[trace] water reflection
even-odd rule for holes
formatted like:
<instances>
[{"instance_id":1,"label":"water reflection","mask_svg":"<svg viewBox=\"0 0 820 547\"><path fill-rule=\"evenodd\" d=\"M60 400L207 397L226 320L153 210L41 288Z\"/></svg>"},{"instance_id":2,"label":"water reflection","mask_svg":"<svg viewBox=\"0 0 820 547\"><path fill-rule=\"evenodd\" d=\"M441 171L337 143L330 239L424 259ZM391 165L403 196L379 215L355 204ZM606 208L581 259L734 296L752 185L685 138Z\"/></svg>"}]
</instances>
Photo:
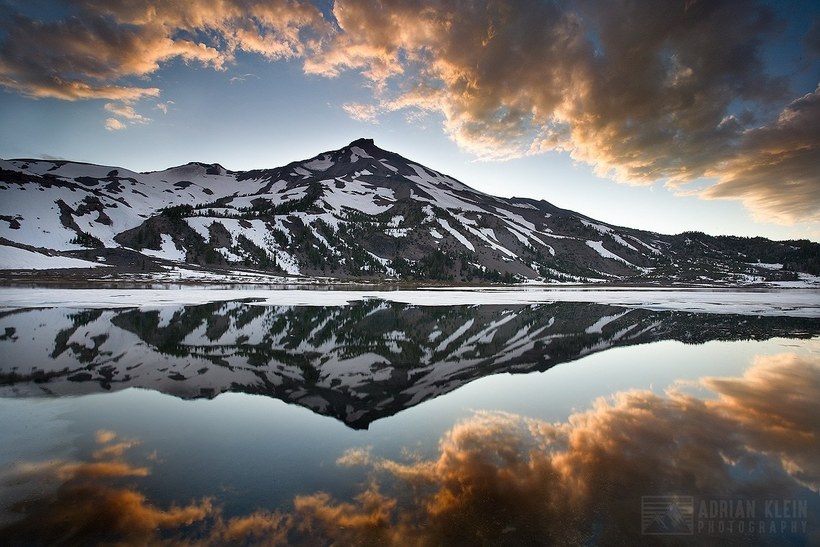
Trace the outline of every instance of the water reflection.
<instances>
[{"instance_id":1,"label":"water reflection","mask_svg":"<svg viewBox=\"0 0 820 547\"><path fill-rule=\"evenodd\" d=\"M102 310L32 309L10 311L0 314L0 352L5 357L0 367L0 395L27 396L81 394L134 387L147 388L185 398L213 397L226 391L261 394L304 406L315 412L337 418L353 428L367 428L371 422L443 394L479 378L503 372L522 373L546 370L554 365L614 347L671 339L694 343L716 340L764 339L775 336L808 337L820 333L817 319L661 312L588 303L561 303L532 305L424 307L368 299L340 307L262 306L240 301L151 309Z\"/></svg>"},{"instance_id":2,"label":"water reflection","mask_svg":"<svg viewBox=\"0 0 820 547\"><path fill-rule=\"evenodd\" d=\"M84 462L54 460L44 462L19 464L4 475L2 485L5 489L10 485L41 485L58 481L59 485L51 495L39 496L33 491L10 507L11 511L25 516L22 520L0 531L0 540L5 544L29 545L34 544L50 545L63 544L73 545L124 542L128 544L149 544L158 542L163 531L168 530L178 531L183 527L202 521L215 511L210 499L182 506L175 505L167 509L154 507L135 487L118 484L120 480L147 476L150 472L148 467L129 464L123 458L125 451L137 442L133 440L117 440L117 434L109 431L100 431L97 436L98 448L92 461Z\"/></svg>"},{"instance_id":3,"label":"water reflection","mask_svg":"<svg viewBox=\"0 0 820 547\"><path fill-rule=\"evenodd\" d=\"M642 496L691 496L694 501L691 536L658 536L651 539L702 544L816 544L820 539L820 462L820 360L814 355L787 353L758 357L741 377L708 378L670 389L664 397L648 391L622 391L556 424L503 411L482 411L450 428L440 439L435 457L397 460L381 457L376 450L360 447L338 455L339 467L363 466L369 475L355 496L343 499L325 492L296 492L288 507L262 508L248 515L224 515L218 499L181 500L165 509L156 507L139 492L138 481L151 465L129 465L124 457L137 442L108 431L97 432L92 461L32 463L17 467L4 477L4 484L48 479L60 482L57 492L16 507L26 517L0 532L3 542L35 543L224 544L462 545L635 544L646 542L642 521ZM710 503L736 508L725 515L710 513ZM747 512L740 516L735 504L741 502Z\"/></svg>"}]
</instances>

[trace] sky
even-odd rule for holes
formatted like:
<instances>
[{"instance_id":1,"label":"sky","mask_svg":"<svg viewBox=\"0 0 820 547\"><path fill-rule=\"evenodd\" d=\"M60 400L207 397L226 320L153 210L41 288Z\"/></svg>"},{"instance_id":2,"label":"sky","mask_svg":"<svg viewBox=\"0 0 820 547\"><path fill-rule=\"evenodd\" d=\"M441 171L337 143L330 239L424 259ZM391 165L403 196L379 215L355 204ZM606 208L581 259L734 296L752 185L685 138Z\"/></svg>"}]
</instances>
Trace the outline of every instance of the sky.
<instances>
[{"instance_id":1,"label":"sky","mask_svg":"<svg viewBox=\"0 0 820 547\"><path fill-rule=\"evenodd\" d=\"M493 195L539 198L608 223L667 233L695 230L707 233L820 241L820 4L814 0L652 0L577 0L0 0L0 158L67 159L151 172L193 161L219 163L231 170L275 167L341 147L358 138L374 138L376 144Z\"/></svg>"}]
</instances>

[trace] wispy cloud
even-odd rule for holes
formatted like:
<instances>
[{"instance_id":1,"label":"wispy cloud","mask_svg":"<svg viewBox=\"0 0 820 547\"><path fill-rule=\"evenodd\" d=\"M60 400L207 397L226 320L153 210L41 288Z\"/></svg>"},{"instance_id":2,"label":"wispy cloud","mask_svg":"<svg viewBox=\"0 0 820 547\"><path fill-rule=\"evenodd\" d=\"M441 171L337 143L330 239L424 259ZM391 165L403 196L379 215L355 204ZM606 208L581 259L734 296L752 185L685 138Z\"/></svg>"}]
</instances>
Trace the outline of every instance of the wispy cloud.
<instances>
[{"instance_id":1,"label":"wispy cloud","mask_svg":"<svg viewBox=\"0 0 820 547\"><path fill-rule=\"evenodd\" d=\"M355 120L367 123L375 124L379 124L379 116L380 112L378 106L359 103L345 103L342 107L345 112L352 118Z\"/></svg>"},{"instance_id":2,"label":"wispy cloud","mask_svg":"<svg viewBox=\"0 0 820 547\"><path fill-rule=\"evenodd\" d=\"M123 103L115 103L109 102L104 105L105 110L115 115L125 119L130 124L134 124L143 125L148 123L152 120L138 113L137 113L133 106Z\"/></svg>"},{"instance_id":3,"label":"wispy cloud","mask_svg":"<svg viewBox=\"0 0 820 547\"><path fill-rule=\"evenodd\" d=\"M126 129L128 127L124 123L117 119L112 117L108 117L105 122L105 128L110 131L118 131Z\"/></svg>"},{"instance_id":4,"label":"wispy cloud","mask_svg":"<svg viewBox=\"0 0 820 547\"><path fill-rule=\"evenodd\" d=\"M250 78L259 79L261 79L256 74L248 73L246 74L245 74L234 76L229 79L230 83L232 83L243 82Z\"/></svg>"},{"instance_id":5,"label":"wispy cloud","mask_svg":"<svg viewBox=\"0 0 820 547\"><path fill-rule=\"evenodd\" d=\"M161 111L163 114L167 114L169 109L171 108L171 106L175 104L173 100L169 100L167 101L161 102L156 104L154 108L157 110Z\"/></svg>"}]
</instances>

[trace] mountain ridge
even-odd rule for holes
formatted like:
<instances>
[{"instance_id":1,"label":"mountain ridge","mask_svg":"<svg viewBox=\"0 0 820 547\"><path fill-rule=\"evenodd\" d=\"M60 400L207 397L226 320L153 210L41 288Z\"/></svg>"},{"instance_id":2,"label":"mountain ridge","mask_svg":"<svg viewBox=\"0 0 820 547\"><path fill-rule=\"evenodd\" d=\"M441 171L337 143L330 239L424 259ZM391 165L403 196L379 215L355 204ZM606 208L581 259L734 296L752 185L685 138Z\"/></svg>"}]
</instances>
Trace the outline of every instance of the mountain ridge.
<instances>
[{"instance_id":1,"label":"mountain ridge","mask_svg":"<svg viewBox=\"0 0 820 547\"><path fill-rule=\"evenodd\" d=\"M282 276L460 282L604 282L740 284L793 281L820 274L820 245L806 240L775 242L760 238L710 236L697 232L669 235L608 224L541 200L522 197L502 198L481 192L456 179L377 146L372 139L360 138L341 148L275 168L233 172L216 163L193 162L159 171L137 173L123 168L59 160L0 159L0 265L5 270L27 270L25 258L60 268L60 259L84 260L98 272L119 273L160 272L185 268L247 270Z\"/></svg>"}]
</instances>

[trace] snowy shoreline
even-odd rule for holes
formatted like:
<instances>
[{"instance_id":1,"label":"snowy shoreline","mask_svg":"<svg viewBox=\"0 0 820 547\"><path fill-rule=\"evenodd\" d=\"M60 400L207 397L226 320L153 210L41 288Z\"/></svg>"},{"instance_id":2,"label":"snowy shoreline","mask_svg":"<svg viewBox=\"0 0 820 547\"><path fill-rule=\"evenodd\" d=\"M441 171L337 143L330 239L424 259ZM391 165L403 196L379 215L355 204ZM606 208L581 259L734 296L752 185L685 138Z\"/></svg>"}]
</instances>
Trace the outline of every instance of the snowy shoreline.
<instances>
[{"instance_id":1,"label":"snowy shoreline","mask_svg":"<svg viewBox=\"0 0 820 547\"><path fill-rule=\"evenodd\" d=\"M506 287L436 287L408 290L390 290L382 286L371 289L314 288L223 288L186 286L177 288L121 288L89 289L0 287L0 310L53 307L82 308L147 308L202 304L222 301L243 300L256 305L271 306L342 306L369 298L420 306L487 305L519 305L567 302L597 303L662 311L680 311L719 314L737 314L820 318L820 292L815 289L660 288L552 286Z\"/></svg>"}]
</instances>

